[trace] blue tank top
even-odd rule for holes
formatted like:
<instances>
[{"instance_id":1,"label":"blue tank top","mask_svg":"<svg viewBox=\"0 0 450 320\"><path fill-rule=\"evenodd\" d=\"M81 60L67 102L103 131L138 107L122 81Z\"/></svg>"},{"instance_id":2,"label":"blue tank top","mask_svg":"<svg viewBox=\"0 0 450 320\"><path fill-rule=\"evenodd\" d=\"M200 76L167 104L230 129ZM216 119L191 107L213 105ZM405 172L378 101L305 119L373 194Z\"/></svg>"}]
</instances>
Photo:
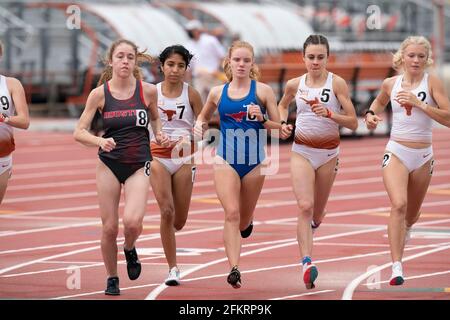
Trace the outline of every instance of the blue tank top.
<instances>
[{"instance_id":1,"label":"blue tank top","mask_svg":"<svg viewBox=\"0 0 450 320\"><path fill-rule=\"evenodd\" d=\"M241 99L233 99L229 98L228 93L229 83L225 84L219 101L218 110L220 117L220 130L221 134L217 154L232 165L240 164L251 165L255 165L261 163L265 157L264 147L267 140L267 133L263 126L258 120L250 118L247 113L247 109L252 103L260 106L263 114L266 114L266 109L259 101L256 94L256 81L252 79L249 94Z\"/></svg>"}]
</instances>

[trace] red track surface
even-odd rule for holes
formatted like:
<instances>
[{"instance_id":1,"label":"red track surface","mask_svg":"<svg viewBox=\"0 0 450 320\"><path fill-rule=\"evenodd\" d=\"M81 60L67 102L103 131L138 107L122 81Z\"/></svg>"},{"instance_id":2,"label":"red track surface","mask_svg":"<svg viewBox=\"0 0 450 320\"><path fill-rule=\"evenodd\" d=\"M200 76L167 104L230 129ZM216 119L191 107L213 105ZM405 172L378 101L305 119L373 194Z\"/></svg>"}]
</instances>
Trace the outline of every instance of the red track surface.
<instances>
[{"instance_id":1,"label":"red track surface","mask_svg":"<svg viewBox=\"0 0 450 320\"><path fill-rule=\"evenodd\" d=\"M244 284L240 290L233 289L225 282L229 269L224 250L222 236L223 212L215 194L212 178L212 168L208 165L199 165L188 222L183 230L177 233L178 260L182 273L182 286L168 287L161 285L168 271L159 236L159 211L151 192L149 198L143 233L136 245L144 268L140 278L134 282L127 279L123 253L119 249L119 272L122 294L118 297L108 297L103 294L106 276L99 247L101 228L98 210L95 181L96 149L80 146L73 139L71 134L16 131L17 149L14 153L14 171L3 203L0 209L0 299L173 299L225 300L254 299L393 299L450 299L450 130L438 130L434 131L435 173L422 209L422 216L413 230L413 237L405 250L404 261L405 285L398 287L389 287L390 257L386 229L389 202L382 183L380 164L387 138L369 138L341 141L340 169L327 206L328 215L316 233L313 257L320 271L315 290L306 290L301 277L300 258L296 238L296 203L292 192L289 170L290 145L282 145L280 149L280 166L278 174L267 178L255 214L255 228L251 237L244 240L240 265ZM121 249L123 232L121 228L118 241ZM373 274L367 272L378 267Z\"/></svg>"}]
</instances>

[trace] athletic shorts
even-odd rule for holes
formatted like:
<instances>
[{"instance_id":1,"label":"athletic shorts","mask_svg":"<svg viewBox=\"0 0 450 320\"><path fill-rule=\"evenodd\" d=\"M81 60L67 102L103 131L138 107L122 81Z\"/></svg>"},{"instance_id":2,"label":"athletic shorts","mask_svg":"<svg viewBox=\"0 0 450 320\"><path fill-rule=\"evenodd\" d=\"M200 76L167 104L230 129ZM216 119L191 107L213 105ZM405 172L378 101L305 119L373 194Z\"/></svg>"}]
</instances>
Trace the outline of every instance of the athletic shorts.
<instances>
[{"instance_id":1,"label":"athletic shorts","mask_svg":"<svg viewBox=\"0 0 450 320\"><path fill-rule=\"evenodd\" d=\"M12 156L10 153L10 155L3 157L0 158L0 175L4 174L6 171L10 170L10 174L11 174L12 164Z\"/></svg>"},{"instance_id":2,"label":"athletic shorts","mask_svg":"<svg viewBox=\"0 0 450 320\"><path fill-rule=\"evenodd\" d=\"M320 167L339 155L339 147L332 149L322 149L314 148L301 144L293 143L292 151L299 154L309 161L314 170L316 170ZM337 167L336 170L337 172Z\"/></svg>"},{"instance_id":3,"label":"athletic shorts","mask_svg":"<svg viewBox=\"0 0 450 320\"><path fill-rule=\"evenodd\" d=\"M433 151L432 146L425 148L418 149L407 147L403 145L392 140L390 140L386 147L386 151L383 157L382 168L386 167L389 163L393 153L401 162L407 169L409 173L421 167L431 159L433 158Z\"/></svg>"},{"instance_id":4,"label":"athletic shorts","mask_svg":"<svg viewBox=\"0 0 450 320\"><path fill-rule=\"evenodd\" d=\"M113 173L121 184L124 184L126 180L138 170L144 168L145 175L149 177L151 170L150 165L150 161L134 163L122 163L117 161L102 157L100 159Z\"/></svg>"},{"instance_id":5,"label":"athletic shorts","mask_svg":"<svg viewBox=\"0 0 450 320\"><path fill-rule=\"evenodd\" d=\"M180 168L191 160L191 157L186 157L188 158L186 162L183 162L179 160L181 159L174 160L170 158L163 158L155 157L154 155L153 159L161 163L170 174L171 175L175 174ZM192 183L194 180L196 168L195 166L192 166L193 178Z\"/></svg>"}]
</instances>

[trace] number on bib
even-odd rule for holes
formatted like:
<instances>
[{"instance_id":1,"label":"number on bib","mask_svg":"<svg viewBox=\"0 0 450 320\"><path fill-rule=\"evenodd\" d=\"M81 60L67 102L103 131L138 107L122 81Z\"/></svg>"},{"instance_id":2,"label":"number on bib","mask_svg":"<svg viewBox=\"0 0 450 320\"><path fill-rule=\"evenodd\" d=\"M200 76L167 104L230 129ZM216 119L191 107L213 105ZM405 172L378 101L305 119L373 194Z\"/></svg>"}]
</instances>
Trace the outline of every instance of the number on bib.
<instances>
[{"instance_id":1,"label":"number on bib","mask_svg":"<svg viewBox=\"0 0 450 320\"><path fill-rule=\"evenodd\" d=\"M0 102L2 106L2 109L5 110L9 110L10 104L10 103L7 97L5 96L1 96L0 98Z\"/></svg>"},{"instance_id":2,"label":"number on bib","mask_svg":"<svg viewBox=\"0 0 450 320\"><path fill-rule=\"evenodd\" d=\"M137 111L136 109L136 126L145 127L148 125L148 121L147 114L146 110L142 109L138 109Z\"/></svg>"}]
</instances>

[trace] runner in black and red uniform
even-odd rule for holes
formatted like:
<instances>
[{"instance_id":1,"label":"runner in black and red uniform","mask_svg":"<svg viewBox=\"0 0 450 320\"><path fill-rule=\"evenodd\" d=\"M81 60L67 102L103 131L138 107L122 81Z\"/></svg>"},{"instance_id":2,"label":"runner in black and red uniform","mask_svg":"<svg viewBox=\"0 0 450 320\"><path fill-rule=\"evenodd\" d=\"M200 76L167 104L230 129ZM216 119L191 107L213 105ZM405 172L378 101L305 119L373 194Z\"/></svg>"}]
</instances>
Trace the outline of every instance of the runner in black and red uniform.
<instances>
[{"instance_id":1,"label":"runner in black and red uniform","mask_svg":"<svg viewBox=\"0 0 450 320\"><path fill-rule=\"evenodd\" d=\"M142 223L146 208L149 185L150 165L151 155L149 145L149 133L147 127L149 119L157 143L168 146L169 140L161 131L161 124L157 109L157 93L155 85L140 81L141 75L138 63L144 60L152 61L151 57L139 51L135 44L125 39L120 39L113 43L107 55L107 66L99 79L99 86L90 93L74 134L76 140L86 146L99 146L99 159L96 176L99 204L103 226L101 244L102 254L108 277L105 295L120 295L117 267L117 238L119 227L119 215L118 210L123 183L125 199L123 218L124 236L124 252L127 263L128 276L132 280L137 279L141 272L141 265L138 258L135 243L142 230ZM89 133L88 129L97 110L101 113L104 122L105 132L102 138Z\"/></svg>"}]
</instances>

